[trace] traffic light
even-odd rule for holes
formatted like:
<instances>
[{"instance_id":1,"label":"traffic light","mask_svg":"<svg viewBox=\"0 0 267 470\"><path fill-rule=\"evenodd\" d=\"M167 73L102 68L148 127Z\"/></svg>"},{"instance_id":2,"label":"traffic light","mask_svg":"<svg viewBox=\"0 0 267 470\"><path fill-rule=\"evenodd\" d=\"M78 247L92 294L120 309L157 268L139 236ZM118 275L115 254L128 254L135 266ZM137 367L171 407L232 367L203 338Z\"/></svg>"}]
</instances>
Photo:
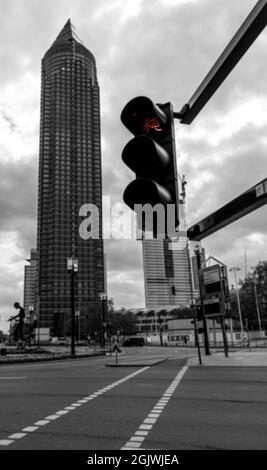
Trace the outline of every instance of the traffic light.
<instances>
[{"instance_id":1,"label":"traffic light","mask_svg":"<svg viewBox=\"0 0 267 470\"><path fill-rule=\"evenodd\" d=\"M179 223L178 214L178 206L179 200L176 161L176 156L173 112L171 103L161 104L155 104L148 97L140 96L129 101L122 111L121 116L121 121L130 131L135 137L127 143L122 153L122 159L127 166L136 174L136 179L129 184L126 188L123 195L124 202L133 210L137 211L141 209L136 207L137 204L142 206L149 204L153 207L160 204L160 208L164 208L164 232L166 235L166 227L171 225L175 230ZM155 226L155 214L153 211L153 232L159 233L159 225ZM139 228L144 229L143 219L141 228L139 219ZM168 217L174 217L171 222Z\"/></svg>"}]
</instances>

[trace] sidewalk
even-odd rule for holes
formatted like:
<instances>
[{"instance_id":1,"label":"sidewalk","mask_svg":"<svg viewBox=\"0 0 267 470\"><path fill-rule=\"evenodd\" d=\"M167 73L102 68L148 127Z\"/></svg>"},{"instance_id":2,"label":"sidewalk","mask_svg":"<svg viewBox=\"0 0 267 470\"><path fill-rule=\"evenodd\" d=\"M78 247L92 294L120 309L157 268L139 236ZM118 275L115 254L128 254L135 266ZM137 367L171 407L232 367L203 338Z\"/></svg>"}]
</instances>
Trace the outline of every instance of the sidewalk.
<instances>
[{"instance_id":1,"label":"sidewalk","mask_svg":"<svg viewBox=\"0 0 267 470\"><path fill-rule=\"evenodd\" d=\"M227 366L236 367L234 366L243 367L241 366L248 367L252 366L257 367L261 366L263 367L267 367L267 350L260 350L252 349L251 351L247 350L238 350L234 351L230 350L228 359L225 357L224 352L218 352L212 351L210 356L206 356L202 350L202 365L199 364L199 360L197 356L188 360L188 365L193 367L212 366Z\"/></svg>"},{"instance_id":2,"label":"sidewalk","mask_svg":"<svg viewBox=\"0 0 267 470\"><path fill-rule=\"evenodd\" d=\"M5 364L27 362L34 362L69 359L72 358L70 347L60 346L41 346L38 351L34 352L25 350L20 351L13 347L2 345L0 345L0 351L2 348L7 350L7 354L3 356L0 354L0 365ZM101 356L105 355L105 352L98 348L90 348L87 346L75 346L75 357L83 358L90 357Z\"/></svg>"}]
</instances>

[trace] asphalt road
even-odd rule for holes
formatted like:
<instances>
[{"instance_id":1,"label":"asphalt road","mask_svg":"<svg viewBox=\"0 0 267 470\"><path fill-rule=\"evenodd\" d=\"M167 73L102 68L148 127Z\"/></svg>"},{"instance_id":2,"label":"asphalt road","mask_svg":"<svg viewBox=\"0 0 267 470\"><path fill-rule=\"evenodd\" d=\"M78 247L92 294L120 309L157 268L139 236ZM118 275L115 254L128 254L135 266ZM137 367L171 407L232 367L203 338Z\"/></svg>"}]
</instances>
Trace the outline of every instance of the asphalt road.
<instances>
[{"instance_id":1,"label":"asphalt road","mask_svg":"<svg viewBox=\"0 0 267 470\"><path fill-rule=\"evenodd\" d=\"M123 354L129 359L165 356L166 360L154 366L106 367L106 363L114 358L93 358L33 364L16 364L0 367L0 450L26 449L89 450L150 449L178 450L205 449L266 449L267 421L267 369L263 367L185 367L186 357L193 355L192 350L182 349L167 350L163 348L133 348Z\"/></svg>"}]
</instances>

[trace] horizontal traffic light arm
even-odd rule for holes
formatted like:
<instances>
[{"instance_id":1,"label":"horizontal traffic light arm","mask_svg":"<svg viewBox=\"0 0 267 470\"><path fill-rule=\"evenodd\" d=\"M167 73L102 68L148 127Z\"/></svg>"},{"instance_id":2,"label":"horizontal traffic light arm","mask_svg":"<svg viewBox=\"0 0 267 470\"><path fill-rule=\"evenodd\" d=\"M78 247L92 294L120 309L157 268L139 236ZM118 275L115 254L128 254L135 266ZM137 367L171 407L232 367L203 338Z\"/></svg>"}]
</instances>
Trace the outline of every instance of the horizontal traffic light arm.
<instances>
[{"instance_id":1,"label":"horizontal traffic light arm","mask_svg":"<svg viewBox=\"0 0 267 470\"><path fill-rule=\"evenodd\" d=\"M190 240L199 241L240 218L262 206L267 203L267 178L266 178L227 204L203 219L188 229L187 233Z\"/></svg>"},{"instance_id":2,"label":"horizontal traffic light arm","mask_svg":"<svg viewBox=\"0 0 267 470\"><path fill-rule=\"evenodd\" d=\"M199 113L232 70L259 35L266 25L267 21L267 0L259 0L234 36L192 96L189 100L178 113L174 113L174 117L179 119L182 124L191 124L194 119Z\"/></svg>"}]
</instances>

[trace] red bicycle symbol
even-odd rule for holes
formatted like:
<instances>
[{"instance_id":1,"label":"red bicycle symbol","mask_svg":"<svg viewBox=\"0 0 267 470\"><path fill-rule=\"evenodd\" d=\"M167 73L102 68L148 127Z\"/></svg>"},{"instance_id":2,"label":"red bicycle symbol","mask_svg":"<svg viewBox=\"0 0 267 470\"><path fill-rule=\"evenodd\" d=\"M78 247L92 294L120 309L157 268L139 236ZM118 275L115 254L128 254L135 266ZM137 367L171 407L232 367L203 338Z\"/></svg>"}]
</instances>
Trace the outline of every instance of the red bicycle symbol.
<instances>
[{"instance_id":1,"label":"red bicycle symbol","mask_svg":"<svg viewBox=\"0 0 267 470\"><path fill-rule=\"evenodd\" d=\"M154 118L147 118L143 126L143 130L147 133L152 129L158 132L161 132L162 130L160 123L157 117L152 117Z\"/></svg>"}]
</instances>

